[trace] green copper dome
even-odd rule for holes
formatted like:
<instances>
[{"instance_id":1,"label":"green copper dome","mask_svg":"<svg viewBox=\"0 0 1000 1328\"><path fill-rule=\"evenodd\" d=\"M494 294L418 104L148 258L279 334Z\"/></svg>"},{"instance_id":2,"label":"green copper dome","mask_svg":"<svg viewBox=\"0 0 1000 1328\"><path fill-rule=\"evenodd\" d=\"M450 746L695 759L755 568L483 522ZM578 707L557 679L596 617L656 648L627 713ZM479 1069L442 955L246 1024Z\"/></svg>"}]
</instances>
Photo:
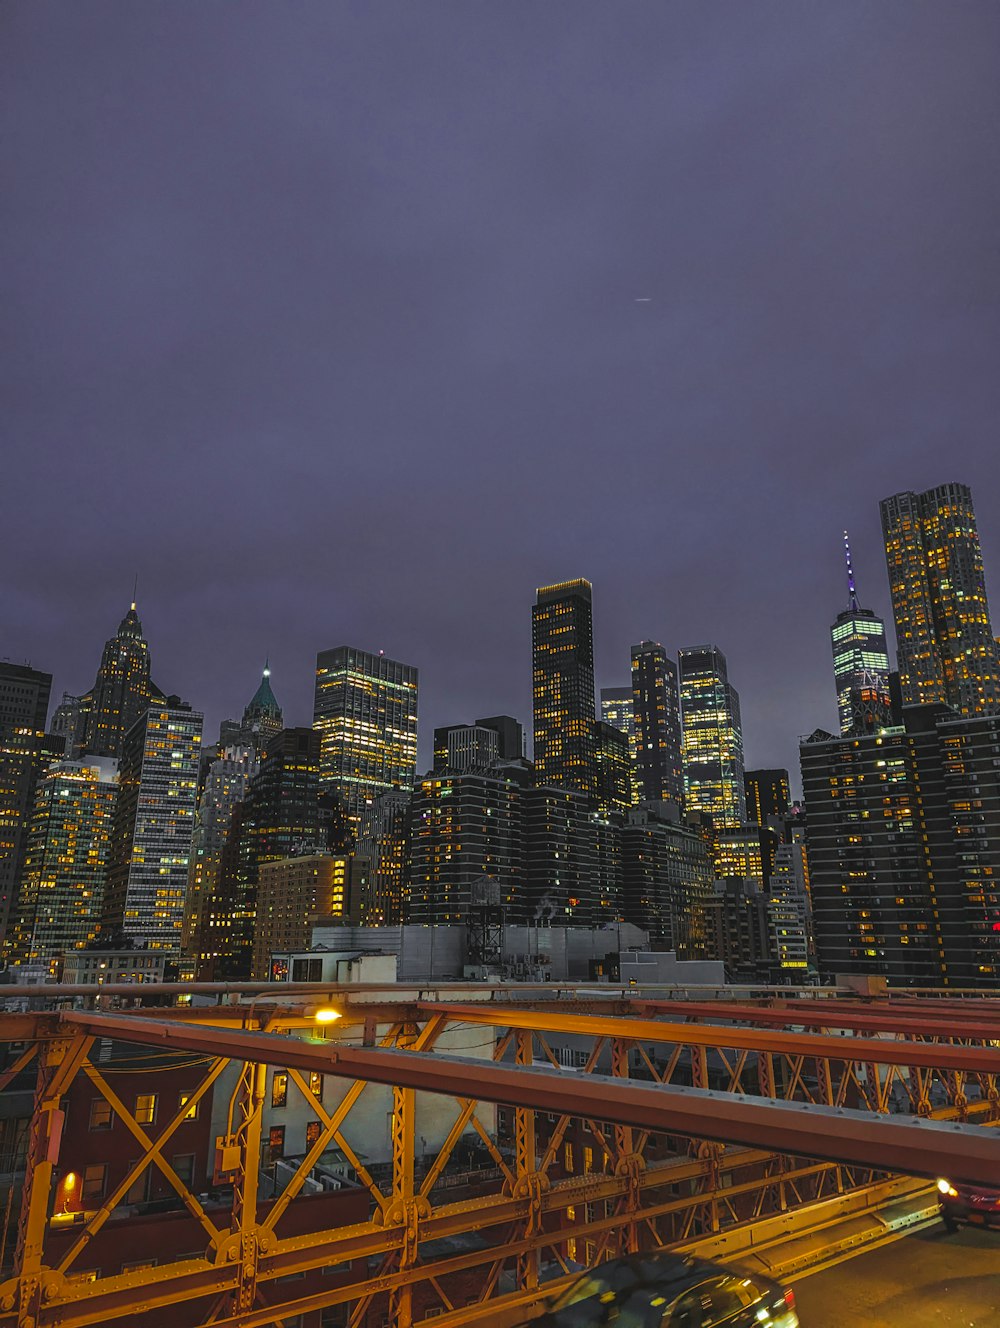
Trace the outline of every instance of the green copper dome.
<instances>
[{"instance_id":1,"label":"green copper dome","mask_svg":"<svg viewBox=\"0 0 1000 1328\"><path fill-rule=\"evenodd\" d=\"M264 669L261 682L257 690L247 707L247 716L263 714L281 717L281 709L274 695L269 682L270 672L267 662Z\"/></svg>"}]
</instances>

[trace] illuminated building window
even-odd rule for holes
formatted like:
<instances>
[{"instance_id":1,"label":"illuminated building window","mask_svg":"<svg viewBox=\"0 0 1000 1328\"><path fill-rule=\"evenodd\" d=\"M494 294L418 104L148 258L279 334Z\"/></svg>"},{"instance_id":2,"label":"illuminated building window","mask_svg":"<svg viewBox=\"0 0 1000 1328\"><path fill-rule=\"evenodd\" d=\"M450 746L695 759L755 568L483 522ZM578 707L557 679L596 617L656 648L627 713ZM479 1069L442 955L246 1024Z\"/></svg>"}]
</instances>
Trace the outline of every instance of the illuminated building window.
<instances>
[{"instance_id":1,"label":"illuminated building window","mask_svg":"<svg viewBox=\"0 0 1000 1328\"><path fill-rule=\"evenodd\" d=\"M281 1108L287 1106L288 1088L288 1075L286 1071L275 1071L272 1082L271 1101L272 1108Z\"/></svg>"},{"instance_id":2,"label":"illuminated building window","mask_svg":"<svg viewBox=\"0 0 1000 1328\"><path fill-rule=\"evenodd\" d=\"M157 1101L157 1094L140 1094L136 1096L135 1119L141 1125L148 1125L153 1124L155 1120Z\"/></svg>"}]
</instances>

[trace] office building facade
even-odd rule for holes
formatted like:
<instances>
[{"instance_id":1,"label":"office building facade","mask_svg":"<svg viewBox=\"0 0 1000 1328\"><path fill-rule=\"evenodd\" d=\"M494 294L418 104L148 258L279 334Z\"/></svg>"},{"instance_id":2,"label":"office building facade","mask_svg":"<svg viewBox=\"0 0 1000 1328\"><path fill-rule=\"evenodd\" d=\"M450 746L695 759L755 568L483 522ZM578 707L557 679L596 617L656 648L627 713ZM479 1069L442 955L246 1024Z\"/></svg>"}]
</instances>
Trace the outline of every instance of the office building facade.
<instances>
[{"instance_id":1,"label":"office building facade","mask_svg":"<svg viewBox=\"0 0 1000 1328\"><path fill-rule=\"evenodd\" d=\"M632 804L632 767L630 759L627 735L613 725L600 721L594 721L595 802L597 815L604 818L621 818Z\"/></svg>"},{"instance_id":2,"label":"office building facade","mask_svg":"<svg viewBox=\"0 0 1000 1328\"><path fill-rule=\"evenodd\" d=\"M601 896L607 893L598 876L597 840L600 818L595 815L592 799L581 792L545 785L523 790L525 861L524 890L524 921L545 926L592 926L597 923L601 910Z\"/></svg>"},{"instance_id":3,"label":"office building facade","mask_svg":"<svg viewBox=\"0 0 1000 1328\"><path fill-rule=\"evenodd\" d=\"M778 845L768 888L767 907L770 938L770 952L773 980L780 983L800 983L815 969L815 953L804 824L791 829L789 839Z\"/></svg>"},{"instance_id":4,"label":"office building facade","mask_svg":"<svg viewBox=\"0 0 1000 1328\"><path fill-rule=\"evenodd\" d=\"M357 856L369 862L369 890L364 914L367 926L398 925L405 920L408 902L409 880L411 806L413 795L410 791L399 790L381 794L366 808L357 840Z\"/></svg>"},{"instance_id":5,"label":"office building facade","mask_svg":"<svg viewBox=\"0 0 1000 1328\"><path fill-rule=\"evenodd\" d=\"M417 747L418 669L380 655L345 646L319 653L317 660L313 726L320 738L320 777L322 785L342 797L354 834L358 832L365 807L390 789L412 789L416 771Z\"/></svg>"},{"instance_id":6,"label":"office building facade","mask_svg":"<svg viewBox=\"0 0 1000 1328\"><path fill-rule=\"evenodd\" d=\"M218 887L202 910L198 959L204 976L246 978L251 971L259 873L264 863L328 852L328 820L321 802L320 765L320 736L313 728L288 728L271 738L261 752L259 770L248 782L244 799L233 808L229 831L221 855Z\"/></svg>"},{"instance_id":7,"label":"office building facade","mask_svg":"<svg viewBox=\"0 0 1000 1328\"><path fill-rule=\"evenodd\" d=\"M835 738L818 730L800 748L806 808L806 843L817 956L821 974L878 974L894 986L995 987L1000 975L1000 764L1000 715L963 718L942 705L907 708L906 726L863 737Z\"/></svg>"},{"instance_id":8,"label":"office building facade","mask_svg":"<svg viewBox=\"0 0 1000 1328\"><path fill-rule=\"evenodd\" d=\"M308 949L313 926L318 922L360 925L361 899L367 888L368 862L350 855L312 855L262 863L259 870L252 970L252 978L262 981L271 980L270 962L272 953Z\"/></svg>"},{"instance_id":9,"label":"office building facade","mask_svg":"<svg viewBox=\"0 0 1000 1328\"><path fill-rule=\"evenodd\" d=\"M1000 659L990 620L981 550L970 488L958 483L943 485L921 493L903 492L882 501L880 508L896 634L903 705L946 704L965 718L1000 707Z\"/></svg>"},{"instance_id":10,"label":"office building facade","mask_svg":"<svg viewBox=\"0 0 1000 1328\"><path fill-rule=\"evenodd\" d=\"M595 722L595 695L591 584L580 579L539 588L532 611L534 758L539 783L576 791L592 798L596 795Z\"/></svg>"},{"instance_id":11,"label":"office building facade","mask_svg":"<svg viewBox=\"0 0 1000 1328\"><path fill-rule=\"evenodd\" d=\"M499 760L499 736L495 730L477 724L440 727L434 730L434 770L439 771L449 770L459 772L489 768Z\"/></svg>"},{"instance_id":12,"label":"office building facade","mask_svg":"<svg viewBox=\"0 0 1000 1328\"><path fill-rule=\"evenodd\" d=\"M746 802L742 729L738 692L729 682L726 658L717 647L709 645L680 650L679 655L679 682L682 722L682 750L686 809L710 815L716 828L734 828L746 823Z\"/></svg>"},{"instance_id":13,"label":"office building facade","mask_svg":"<svg viewBox=\"0 0 1000 1328\"><path fill-rule=\"evenodd\" d=\"M484 880L494 885L497 904L509 921L520 920L524 913L525 859L523 800L525 793L523 780L499 771L433 772L417 782L412 801L409 856L408 921L430 925L467 922L477 885Z\"/></svg>"},{"instance_id":14,"label":"office building facade","mask_svg":"<svg viewBox=\"0 0 1000 1328\"><path fill-rule=\"evenodd\" d=\"M203 723L202 714L184 706L151 705L129 729L121 745L119 789L109 849L102 929L136 944L181 953L192 838L194 830Z\"/></svg>"},{"instance_id":15,"label":"office building facade","mask_svg":"<svg viewBox=\"0 0 1000 1328\"><path fill-rule=\"evenodd\" d=\"M110 758L92 758L79 762L55 762L41 775L36 790L14 926L8 950L10 962L58 975L66 952L82 948L94 939L102 918L107 861L118 791L117 762Z\"/></svg>"},{"instance_id":16,"label":"office building facade","mask_svg":"<svg viewBox=\"0 0 1000 1328\"><path fill-rule=\"evenodd\" d=\"M684 801L681 726L677 668L663 646L654 641L644 641L632 647L632 683L636 754L636 776L640 802L666 800L675 802L683 809Z\"/></svg>"},{"instance_id":17,"label":"office building facade","mask_svg":"<svg viewBox=\"0 0 1000 1328\"><path fill-rule=\"evenodd\" d=\"M746 797L747 822L764 827L774 821L781 821L788 813L790 806L790 784L788 770L781 768L772 768L745 771L744 778Z\"/></svg>"},{"instance_id":18,"label":"office building facade","mask_svg":"<svg viewBox=\"0 0 1000 1328\"><path fill-rule=\"evenodd\" d=\"M645 803L631 810L621 831L623 887L622 910L625 919L648 932L656 947L675 949L680 958L703 958L706 944L706 906L712 896L713 867L707 840L699 830L683 821L676 803L662 800Z\"/></svg>"},{"instance_id":19,"label":"office building facade","mask_svg":"<svg viewBox=\"0 0 1000 1328\"><path fill-rule=\"evenodd\" d=\"M630 766L630 783L631 793L630 800L633 805L639 802L639 788L637 776L637 758L633 698L632 687L601 688L600 695L600 716L602 721L613 726L626 735Z\"/></svg>"},{"instance_id":20,"label":"office building facade","mask_svg":"<svg viewBox=\"0 0 1000 1328\"><path fill-rule=\"evenodd\" d=\"M229 833L235 807L244 799L250 781L259 769L255 746L232 746L224 749L221 754L209 762L198 804L192 841L183 941L185 952L191 951L197 943L203 906L218 890L223 851Z\"/></svg>"},{"instance_id":21,"label":"office building facade","mask_svg":"<svg viewBox=\"0 0 1000 1328\"><path fill-rule=\"evenodd\" d=\"M18 888L22 873L36 784L48 760L58 754L46 736L45 727L51 688L51 675L29 667L0 662L0 942L5 937L10 920L15 913Z\"/></svg>"}]
</instances>

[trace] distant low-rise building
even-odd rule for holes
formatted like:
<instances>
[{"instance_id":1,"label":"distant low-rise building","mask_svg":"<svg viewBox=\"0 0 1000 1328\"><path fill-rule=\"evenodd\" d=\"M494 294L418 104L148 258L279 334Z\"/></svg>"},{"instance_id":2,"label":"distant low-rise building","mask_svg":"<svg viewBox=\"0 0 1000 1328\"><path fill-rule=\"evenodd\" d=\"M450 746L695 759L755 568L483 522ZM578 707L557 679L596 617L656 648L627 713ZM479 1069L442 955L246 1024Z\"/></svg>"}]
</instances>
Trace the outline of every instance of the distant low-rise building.
<instances>
[{"instance_id":1,"label":"distant low-rise building","mask_svg":"<svg viewBox=\"0 0 1000 1328\"><path fill-rule=\"evenodd\" d=\"M59 981L64 984L99 985L157 983L164 981L170 956L162 950L109 948L105 949L91 948L69 951L64 955Z\"/></svg>"},{"instance_id":2,"label":"distant low-rise building","mask_svg":"<svg viewBox=\"0 0 1000 1328\"><path fill-rule=\"evenodd\" d=\"M311 854L262 864L259 869L252 974L255 979L267 980L270 974L270 957L273 952L301 949L308 945L312 926L317 917L350 921L358 918L368 881L369 863L352 855Z\"/></svg>"}]
</instances>

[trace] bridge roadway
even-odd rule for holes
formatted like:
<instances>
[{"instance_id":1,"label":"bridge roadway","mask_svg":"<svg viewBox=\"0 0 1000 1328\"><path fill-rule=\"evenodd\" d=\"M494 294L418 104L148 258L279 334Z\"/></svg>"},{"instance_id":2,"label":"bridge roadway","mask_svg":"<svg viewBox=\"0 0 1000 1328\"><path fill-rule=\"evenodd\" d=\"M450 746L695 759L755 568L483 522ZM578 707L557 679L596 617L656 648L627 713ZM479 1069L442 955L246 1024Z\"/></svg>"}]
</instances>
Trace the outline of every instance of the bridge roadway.
<instances>
[{"instance_id":1,"label":"bridge roadway","mask_svg":"<svg viewBox=\"0 0 1000 1328\"><path fill-rule=\"evenodd\" d=\"M937 1222L905 1237L793 1281L802 1328L960 1328L997 1328L1000 1323L1000 1232L965 1228L951 1235Z\"/></svg>"}]
</instances>

